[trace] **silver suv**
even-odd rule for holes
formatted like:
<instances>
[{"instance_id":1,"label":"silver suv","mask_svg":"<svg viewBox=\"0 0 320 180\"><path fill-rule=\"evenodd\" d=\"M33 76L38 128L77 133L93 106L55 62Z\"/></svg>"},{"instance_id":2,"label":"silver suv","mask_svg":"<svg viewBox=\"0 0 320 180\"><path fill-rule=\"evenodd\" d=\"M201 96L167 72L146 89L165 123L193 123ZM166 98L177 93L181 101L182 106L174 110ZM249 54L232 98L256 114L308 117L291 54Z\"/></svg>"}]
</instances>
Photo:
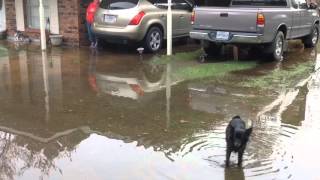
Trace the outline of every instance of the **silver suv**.
<instances>
[{"instance_id":1,"label":"silver suv","mask_svg":"<svg viewBox=\"0 0 320 180\"><path fill-rule=\"evenodd\" d=\"M93 30L99 38L102 38L108 42L127 44L131 42L138 43L142 42L146 50L150 52L155 52L162 48L163 41L166 37L166 24L167 0L102 0L95 16L95 20L93 26ZM188 37L191 29L191 22L190 24L192 10L194 5L193 0L172 0L173 26L173 38L182 37Z\"/></svg>"}]
</instances>

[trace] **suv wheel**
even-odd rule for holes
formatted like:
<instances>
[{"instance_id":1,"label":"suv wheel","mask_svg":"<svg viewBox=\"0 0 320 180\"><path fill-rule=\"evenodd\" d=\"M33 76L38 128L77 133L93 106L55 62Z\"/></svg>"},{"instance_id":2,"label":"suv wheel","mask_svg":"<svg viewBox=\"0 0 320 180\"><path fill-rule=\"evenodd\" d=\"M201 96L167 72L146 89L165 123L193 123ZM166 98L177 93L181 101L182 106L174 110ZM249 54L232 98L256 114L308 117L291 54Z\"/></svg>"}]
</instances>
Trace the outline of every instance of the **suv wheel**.
<instances>
[{"instance_id":1,"label":"suv wheel","mask_svg":"<svg viewBox=\"0 0 320 180\"><path fill-rule=\"evenodd\" d=\"M310 35L309 33L308 37L307 35L303 41L304 44L306 48L312 48L316 46L318 41L319 35L319 29L317 25L314 25L312 31Z\"/></svg>"},{"instance_id":2,"label":"suv wheel","mask_svg":"<svg viewBox=\"0 0 320 180\"><path fill-rule=\"evenodd\" d=\"M159 27L152 27L148 32L145 38L144 42L144 46L148 52L156 52L160 50L163 44L163 34Z\"/></svg>"},{"instance_id":3,"label":"suv wheel","mask_svg":"<svg viewBox=\"0 0 320 180\"><path fill-rule=\"evenodd\" d=\"M268 51L273 59L273 60L280 61L283 59L284 46L285 40L284 35L282 31L278 31L274 40L269 46L267 49L267 53Z\"/></svg>"}]
</instances>

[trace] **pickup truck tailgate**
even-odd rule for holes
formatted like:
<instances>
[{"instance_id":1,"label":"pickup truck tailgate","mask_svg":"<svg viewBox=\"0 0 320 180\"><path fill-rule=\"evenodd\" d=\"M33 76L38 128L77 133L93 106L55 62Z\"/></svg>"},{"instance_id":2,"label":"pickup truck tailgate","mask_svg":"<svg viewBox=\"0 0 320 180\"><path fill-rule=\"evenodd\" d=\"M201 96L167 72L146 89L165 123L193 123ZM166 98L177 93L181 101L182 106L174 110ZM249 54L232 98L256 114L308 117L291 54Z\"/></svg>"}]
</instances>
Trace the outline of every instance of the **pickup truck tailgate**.
<instances>
[{"instance_id":1,"label":"pickup truck tailgate","mask_svg":"<svg viewBox=\"0 0 320 180\"><path fill-rule=\"evenodd\" d=\"M196 7L195 10L195 21L193 27L195 29L200 29L215 30L226 31L249 32L256 32L257 28L256 23L258 8L248 8L230 7L226 8L216 7Z\"/></svg>"}]
</instances>

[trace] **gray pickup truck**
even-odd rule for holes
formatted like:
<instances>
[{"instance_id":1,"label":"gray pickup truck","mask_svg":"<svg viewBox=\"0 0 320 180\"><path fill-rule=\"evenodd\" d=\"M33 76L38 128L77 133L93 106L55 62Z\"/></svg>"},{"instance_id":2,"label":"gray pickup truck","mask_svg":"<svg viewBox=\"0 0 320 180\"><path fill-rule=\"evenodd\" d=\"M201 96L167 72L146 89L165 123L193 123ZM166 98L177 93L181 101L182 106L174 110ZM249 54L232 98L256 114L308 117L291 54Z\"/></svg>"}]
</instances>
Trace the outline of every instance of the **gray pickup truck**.
<instances>
[{"instance_id":1,"label":"gray pickup truck","mask_svg":"<svg viewBox=\"0 0 320 180\"><path fill-rule=\"evenodd\" d=\"M218 0L205 0L204 5L195 7L191 20L193 25L193 29L190 33L190 37L194 39L203 40L204 48L205 52L210 55L219 53L221 48L224 44L249 45L254 45L254 47L260 47L275 60L281 60L284 51L286 46L287 40L294 39L301 39L307 49L317 45L319 33L319 13L315 3L307 3L306 0Z\"/></svg>"}]
</instances>

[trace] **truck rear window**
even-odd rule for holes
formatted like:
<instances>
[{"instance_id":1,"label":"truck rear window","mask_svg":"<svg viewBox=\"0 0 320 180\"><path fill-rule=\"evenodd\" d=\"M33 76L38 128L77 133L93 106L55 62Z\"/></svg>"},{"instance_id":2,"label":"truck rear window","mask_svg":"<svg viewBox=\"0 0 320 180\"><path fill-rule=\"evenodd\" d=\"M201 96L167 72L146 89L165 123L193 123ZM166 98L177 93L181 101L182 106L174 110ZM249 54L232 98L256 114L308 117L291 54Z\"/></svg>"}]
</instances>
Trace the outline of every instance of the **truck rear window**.
<instances>
[{"instance_id":1,"label":"truck rear window","mask_svg":"<svg viewBox=\"0 0 320 180\"><path fill-rule=\"evenodd\" d=\"M222 7L226 7L230 5L231 0L196 0L195 2L197 3L194 3L198 6L213 6Z\"/></svg>"},{"instance_id":2,"label":"truck rear window","mask_svg":"<svg viewBox=\"0 0 320 180\"><path fill-rule=\"evenodd\" d=\"M232 5L246 5L251 6L249 5L254 6L286 6L287 4L286 0L232 0Z\"/></svg>"},{"instance_id":3,"label":"truck rear window","mask_svg":"<svg viewBox=\"0 0 320 180\"><path fill-rule=\"evenodd\" d=\"M255 6L286 6L287 4L286 0L198 0L197 2L196 0L196 5L201 6L206 6L223 7L227 7L231 5L236 5Z\"/></svg>"},{"instance_id":4,"label":"truck rear window","mask_svg":"<svg viewBox=\"0 0 320 180\"><path fill-rule=\"evenodd\" d=\"M129 9L135 7L138 3L139 0L102 0L100 4L100 7L104 9L116 10L119 9Z\"/></svg>"}]
</instances>

